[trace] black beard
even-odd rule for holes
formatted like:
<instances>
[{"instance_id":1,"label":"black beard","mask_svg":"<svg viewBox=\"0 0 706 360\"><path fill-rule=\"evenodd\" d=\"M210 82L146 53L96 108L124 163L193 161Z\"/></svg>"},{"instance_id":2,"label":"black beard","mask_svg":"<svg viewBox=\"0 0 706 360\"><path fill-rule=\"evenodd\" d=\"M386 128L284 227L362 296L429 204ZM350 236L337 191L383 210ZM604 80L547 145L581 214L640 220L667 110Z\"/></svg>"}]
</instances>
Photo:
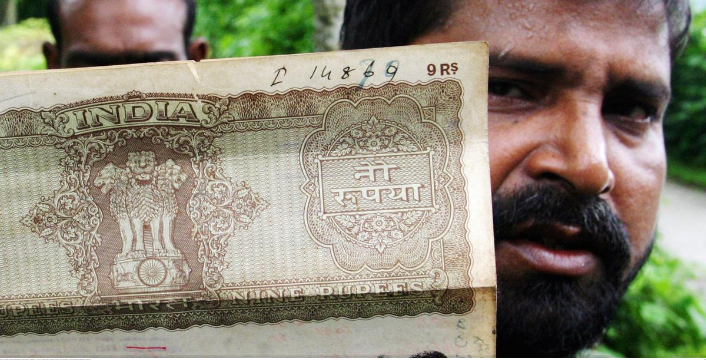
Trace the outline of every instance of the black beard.
<instances>
[{"instance_id":1,"label":"black beard","mask_svg":"<svg viewBox=\"0 0 706 360\"><path fill-rule=\"evenodd\" d=\"M518 226L530 222L535 225L555 223L579 227L595 246L592 249L603 265L602 275L592 280L570 278L545 274L526 275L521 279L498 278L497 351L498 357L564 357L571 356L598 341L615 313L628 286L637 274L648 254L633 269L628 269L631 245L629 236L625 227L606 202L596 196L588 197L576 196L559 187L553 186L526 187L507 197L493 196L493 207L495 239L509 239L516 232Z\"/></svg>"}]
</instances>

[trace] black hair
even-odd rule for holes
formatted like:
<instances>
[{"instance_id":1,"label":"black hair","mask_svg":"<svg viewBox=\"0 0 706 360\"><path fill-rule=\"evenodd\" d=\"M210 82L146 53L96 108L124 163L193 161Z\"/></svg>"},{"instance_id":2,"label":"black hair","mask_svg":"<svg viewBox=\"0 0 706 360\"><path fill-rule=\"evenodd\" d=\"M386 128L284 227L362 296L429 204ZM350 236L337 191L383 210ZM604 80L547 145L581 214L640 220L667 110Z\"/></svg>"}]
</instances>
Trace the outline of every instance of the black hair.
<instances>
[{"instance_id":1,"label":"black hair","mask_svg":"<svg viewBox=\"0 0 706 360\"><path fill-rule=\"evenodd\" d=\"M398 46L407 45L416 38L437 28L445 23L453 12L452 0L347 0L344 12L344 20L341 32L342 48L347 50L368 48Z\"/></svg>"},{"instance_id":2,"label":"black hair","mask_svg":"<svg viewBox=\"0 0 706 360\"><path fill-rule=\"evenodd\" d=\"M682 54L688 44L689 38L689 29L691 22L691 10L689 0L664 0L665 6L667 10L667 18L669 29L669 33L670 49L673 60Z\"/></svg>"},{"instance_id":3,"label":"black hair","mask_svg":"<svg viewBox=\"0 0 706 360\"><path fill-rule=\"evenodd\" d=\"M61 52L61 44L62 40L61 31L61 21L60 6L61 0L49 0L47 8L47 17L54 37L56 42L57 47ZM185 46L188 49L193 33L196 16L196 0L184 0L187 7L186 19L183 31Z\"/></svg>"},{"instance_id":4,"label":"black hair","mask_svg":"<svg viewBox=\"0 0 706 360\"><path fill-rule=\"evenodd\" d=\"M347 0L341 32L342 48L346 50L380 47L384 47L408 45L411 41L444 25L453 12L455 0ZM676 58L684 49L688 43L691 12L688 0L662 0L665 4L669 29L671 59Z\"/></svg>"}]
</instances>

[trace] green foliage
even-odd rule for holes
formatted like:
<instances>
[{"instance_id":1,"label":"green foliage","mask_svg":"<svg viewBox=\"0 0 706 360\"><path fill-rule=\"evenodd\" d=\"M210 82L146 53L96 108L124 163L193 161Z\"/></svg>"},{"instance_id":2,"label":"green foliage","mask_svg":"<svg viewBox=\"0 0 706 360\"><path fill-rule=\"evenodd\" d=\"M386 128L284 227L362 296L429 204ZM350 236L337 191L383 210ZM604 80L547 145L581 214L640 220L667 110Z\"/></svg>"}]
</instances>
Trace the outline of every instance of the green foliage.
<instances>
[{"instance_id":1,"label":"green foliage","mask_svg":"<svg viewBox=\"0 0 706 360\"><path fill-rule=\"evenodd\" d=\"M706 304L703 298L687 287L688 282L694 279L693 273L679 260L671 256L657 247L651 257L629 289L613 323L607 332L604 343L598 350L615 356L638 357L706 357Z\"/></svg>"},{"instance_id":2,"label":"green foliage","mask_svg":"<svg viewBox=\"0 0 706 360\"><path fill-rule=\"evenodd\" d=\"M706 168L706 12L702 12L694 16L691 32L691 40L690 45L683 56L676 62L673 74L673 100L666 117L665 124L665 137L669 158L677 159L680 163L698 167Z\"/></svg>"},{"instance_id":3,"label":"green foliage","mask_svg":"<svg viewBox=\"0 0 706 360\"><path fill-rule=\"evenodd\" d=\"M314 50L313 33L313 7L310 0L209 0L199 2L195 35L204 37L209 40L212 47L211 57L215 58L270 55L309 52Z\"/></svg>"},{"instance_id":4,"label":"green foliage","mask_svg":"<svg viewBox=\"0 0 706 360\"><path fill-rule=\"evenodd\" d=\"M693 185L701 188L706 189L706 167L700 167L686 164L679 160L675 159L669 159L668 174L670 178L686 184Z\"/></svg>"},{"instance_id":5,"label":"green foliage","mask_svg":"<svg viewBox=\"0 0 706 360\"><path fill-rule=\"evenodd\" d=\"M17 0L18 16L20 20L31 18L38 18L46 16L46 10L49 0Z\"/></svg>"},{"instance_id":6,"label":"green foliage","mask_svg":"<svg viewBox=\"0 0 706 360\"><path fill-rule=\"evenodd\" d=\"M47 20L41 19L27 19L16 25L8 26L0 29L0 67L0 71L40 70L46 68L46 63L41 51L42 43L46 41L53 41Z\"/></svg>"}]
</instances>

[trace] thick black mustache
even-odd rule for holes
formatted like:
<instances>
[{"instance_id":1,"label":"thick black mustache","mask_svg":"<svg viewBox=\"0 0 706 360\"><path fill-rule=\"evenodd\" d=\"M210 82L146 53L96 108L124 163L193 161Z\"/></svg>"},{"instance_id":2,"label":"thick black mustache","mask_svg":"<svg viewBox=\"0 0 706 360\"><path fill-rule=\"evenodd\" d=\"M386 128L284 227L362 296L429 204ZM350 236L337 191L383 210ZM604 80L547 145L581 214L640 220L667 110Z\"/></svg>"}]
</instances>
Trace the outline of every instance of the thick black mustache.
<instances>
[{"instance_id":1,"label":"thick black mustache","mask_svg":"<svg viewBox=\"0 0 706 360\"><path fill-rule=\"evenodd\" d=\"M493 211L494 233L496 241L503 239L510 239L521 235L519 226L531 223L531 227L553 224L559 224L578 227L582 229L582 235L586 240L587 249L593 251L602 260L610 275L620 278L627 267L630 259L630 238L624 225L611 208L609 204L597 196L583 196L570 193L563 187L552 185L536 185L522 188L508 195L500 194L493 196Z\"/></svg>"}]
</instances>

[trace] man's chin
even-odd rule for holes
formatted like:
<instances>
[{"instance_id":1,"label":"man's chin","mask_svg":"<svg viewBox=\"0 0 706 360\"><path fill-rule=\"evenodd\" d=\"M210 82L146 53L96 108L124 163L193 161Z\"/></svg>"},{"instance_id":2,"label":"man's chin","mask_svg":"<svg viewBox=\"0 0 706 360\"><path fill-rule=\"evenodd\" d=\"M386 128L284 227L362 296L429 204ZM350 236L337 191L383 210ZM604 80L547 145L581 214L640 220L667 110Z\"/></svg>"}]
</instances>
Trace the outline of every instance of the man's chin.
<instances>
[{"instance_id":1,"label":"man's chin","mask_svg":"<svg viewBox=\"0 0 706 360\"><path fill-rule=\"evenodd\" d=\"M570 356L598 341L615 313L627 288L649 254L649 248L635 266L630 266L632 241L627 229L608 202L597 196L579 196L562 188L546 185L525 187L509 195L495 194L493 198L493 213L498 271L498 323L497 354L501 356L522 357L559 357Z\"/></svg>"},{"instance_id":2,"label":"man's chin","mask_svg":"<svg viewBox=\"0 0 706 360\"><path fill-rule=\"evenodd\" d=\"M565 357L573 355L597 342L617 310L625 287L613 281L602 281L580 282L575 279L548 275L538 275L523 281L504 281L499 278L498 289L498 324L497 353L498 357Z\"/></svg>"}]
</instances>

